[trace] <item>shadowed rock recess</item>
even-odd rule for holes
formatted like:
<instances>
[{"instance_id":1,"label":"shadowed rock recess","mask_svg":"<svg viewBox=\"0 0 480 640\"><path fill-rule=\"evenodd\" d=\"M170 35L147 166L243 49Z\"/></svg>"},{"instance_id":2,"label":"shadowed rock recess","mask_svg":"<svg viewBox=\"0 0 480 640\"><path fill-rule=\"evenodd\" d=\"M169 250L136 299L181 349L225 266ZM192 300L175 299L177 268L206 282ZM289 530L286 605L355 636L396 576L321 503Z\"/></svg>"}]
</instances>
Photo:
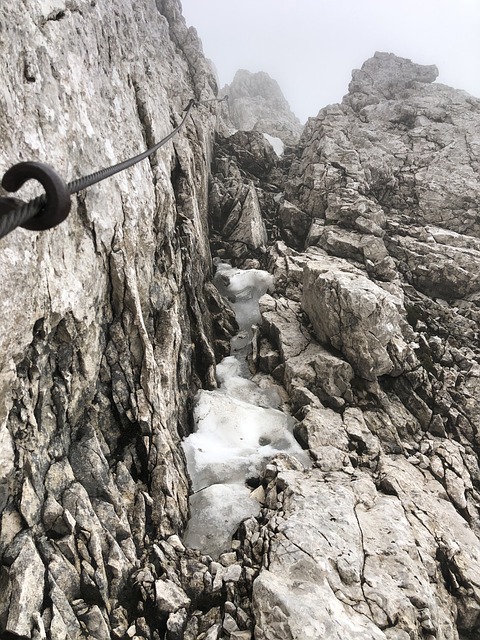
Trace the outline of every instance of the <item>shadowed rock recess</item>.
<instances>
[{"instance_id":1,"label":"shadowed rock recess","mask_svg":"<svg viewBox=\"0 0 480 640\"><path fill-rule=\"evenodd\" d=\"M232 130L227 108L214 102L197 106L182 131L154 157L74 197L71 215L56 229L37 233L18 229L0 241L0 637L36 639L249 640L478 640L480 636L480 350L478 340L480 283L480 99L434 82L438 70L379 52L356 71L342 104L328 106L307 122L300 140L279 156L263 133L281 137L281 132ZM189 99L213 99L219 91L194 29L186 29L179 0L51 0L2 3L0 10L0 170L30 158L50 163L68 180L122 160L165 136L179 123ZM279 409L312 463L281 451L254 471L245 484L258 504L217 558L184 545L191 489L182 442L192 433L194 398L217 389L216 364L225 357L238 330L228 300L214 284L213 257L236 268L267 270L276 282L258 302L262 320L246 334L251 343L242 390L278 400ZM32 197L35 186L22 189L21 197Z\"/></svg>"}]
</instances>

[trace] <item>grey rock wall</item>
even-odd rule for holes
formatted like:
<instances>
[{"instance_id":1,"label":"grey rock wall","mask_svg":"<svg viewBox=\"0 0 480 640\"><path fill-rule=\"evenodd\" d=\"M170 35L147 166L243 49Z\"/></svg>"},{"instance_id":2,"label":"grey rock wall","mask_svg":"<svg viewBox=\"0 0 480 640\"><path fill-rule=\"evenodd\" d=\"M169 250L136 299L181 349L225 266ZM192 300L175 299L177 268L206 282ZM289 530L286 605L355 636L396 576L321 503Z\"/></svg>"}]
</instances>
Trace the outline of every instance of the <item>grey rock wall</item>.
<instances>
[{"instance_id":1,"label":"grey rock wall","mask_svg":"<svg viewBox=\"0 0 480 640\"><path fill-rule=\"evenodd\" d=\"M244 69L237 71L231 84L227 85L222 89L222 93L228 96L228 116L233 126L237 129L247 131L253 130L280 138L285 144L296 144L302 131L302 126L299 120L292 111L277 82L264 72L253 73Z\"/></svg>"},{"instance_id":2,"label":"grey rock wall","mask_svg":"<svg viewBox=\"0 0 480 640\"><path fill-rule=\"evenodd\" d=\"M312 470L302 471L286 458L274 460L262 477L264 521L258 532L263 545L260 570L252 591L255 639L299 638L462 639L480 637L479 572L478 348L477 215L479 194L477 141L480 128L479 99L435 83L436 69L379 52L355 73L344 103L326 108L308 122L296 151L260 176L252 160L245 166L243 152L224 141L219 148L232 180L237 166L236 184L254 184L269 235L269 248L262 260L276 277L276 291L260 300L263 323L252 352L257 371L286 388L290 408L297 421L293 431L314 460ZM242 543L254 560L258 531ZM224 198L219 209L225 215L236 203Z\"/></svg>"},{"instance_id":3,"label":"grey rock wall","mask_svg":"<svg viewBox=\"0 0 480 640\"><path fill-rule=\"evenodd\" d=\"M1 297L0 318L0 510L0 633L29 638L124 637L128 629L142 637L142 627L163 630L169 613L186 606L181 597L169 608L159 604L164 590L170 598L164 570L153 571L156 594L142 595L141 569L150 561L154 542L182 532L186 522L189 485L179 441L188 428L188 402L197 387L215 385L211 309L223 306L208 281L212 270L208 243L207 186L216 117L215 104L196 107L181 134L149 160L75 197L68 221L50 232L34 233L18 229L0 242ZM22 159L50 162L68 181L138 153L170 132L180 121L190 98L211 99L216 93L215 79L201 52L195 33L186 29L178 2L37 1L4 3L0 10L0 72L1 172ZM36 191L34 186L23 190L25 197Z\"/></svg>"},{"instance_id":4,"label":"grey rock wall","mask_svg":"<svg viewBox=\"0 0 480 640\"><path fill-rule=\"evenodd\" d=\"M286 384L299 422L295 432L315 458L314 469L307 474L283 468L267 487L266 504L276 506L270 517L268 558L252 591L258 638L479 638L480 613L477 589L480 553L478 499L478 405L475 391L478 380L478 348L477 215L479 194L477 141L480 123L479 100L465 93L432 83L437 71L388 54L377 54L355 73L344 103L326 108L308 123L285 185L286 198L312 223L306 238L302 229L292 241L295 218L279 220L283 242L270 252L278 286L275 303L264 303L264 352L271 355L259 363ZM311 356L317 341L354 369L347 379L333 358L328 367L337 384L326 394L325 373ZM285 309L299 303L307 318L297 310L285 331ZM295 342L302 356L286 357Z\"/></svg>"}]
</instances>

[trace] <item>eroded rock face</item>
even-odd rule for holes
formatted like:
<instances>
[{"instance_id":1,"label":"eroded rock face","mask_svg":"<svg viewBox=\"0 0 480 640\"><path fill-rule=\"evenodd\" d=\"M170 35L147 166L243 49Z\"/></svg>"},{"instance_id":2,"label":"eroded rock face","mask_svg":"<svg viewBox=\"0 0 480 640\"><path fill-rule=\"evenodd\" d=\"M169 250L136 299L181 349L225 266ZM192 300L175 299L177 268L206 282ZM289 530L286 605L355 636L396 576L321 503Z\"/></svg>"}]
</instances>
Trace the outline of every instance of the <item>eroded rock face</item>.
<instances>
[{"instance_id":1,"label":"eroded rock face","mask_svg":"<svg viewBox=\"0 0 480 640\"><path fill-rule=\"evenodd\" d=\"M337 637L342 638L450 638L477 637L480 617L477 590L480 550L478 509L471 499L478 495L477 402L471 391L478 379L478 296L477 269L478 231L475 213L480 193L476 130L480 124L479 100L441 85L431 85L437 71L388 54L376 54L354 76L343 104L328 107L308 123L286 185L286 197L300 212L299 225L310 215L310 229L288 242L295 225L282 213L278 219L284 241L271 249L271 267L276 276L277 291L263 302L264 328L259 363L287 386L298 421L295 433L314 458L314 469L306 473L284 469L267 485L265 503L272 511L263 538L269 541L268 559L253 588L257 638ZM349 362L353 370L345 394L327 394L313 365L312 348L317 340L331 355L330 372L341 371L334 358ZM297 622L307 610L303 625Z\"/></svg>"},{"instance_id":2,"label":"eroded rock face","mask_svg":"<svg viewBox=\"0 0 480 640\"><path fill-rule=\"evenodd\" d=\"M321 111L316 119L309 119L299 145L304 150L291 172L287 193L294 192L297 197L290 199L313 217L325 219L331 223L362 231L367 221L375 226L370 233L380 235L387 214L390 221L395 215L402 214L411 222L434 225L464 234L478 235L477 209L479 188L477 123L480 110L479 99L439 84L430 84L436 77L436 68L414 64L407 60L387 54L377 54L359 71L354 72L349 93L341 105L333 105Z\"/></svg>"},{"instance_id":3,"label":"eroded rock face","mask_svg":"<svg viewBox=\"0 0 480 640\"><path fill-rule=\"evenodd\" d=\"M252 590L256 638L354 637L399 639L476 637L480 616L477 591L479 573L478 462L478 404L474 390L478 382L478 294L477 271L478 232L475 215L479 194L476 131L480 123L477 99L441 85L431 85L437 71L387 54L377 54L355 75L344 103L326 108L308 123L295 158L280 167L290 174L265 212L270 241L283 238L269 248L268 266L276 278L276 291L260 300L263 322L255 353L257 368L284 385L297 420L294 433L313 458L315 468L306 472L291 468L284 459L275 461L264 475L266 525L260 529L265 561ZM266 175L255 180L259 201L268 203L273 181ZM256 556L247 536L243 547Z\"/></svg>"},{"instance_id":4,"label":"eroded rock face","mask_svg":"<svg viewBox=\"0 0 480 640\"><path fill-rule=\"evenodd\" d=\"M278 474L276 490L282 499L284 515L275 517L275 533L270 541L268 570L262 572L254 585L254 605L258 627L256 633L257 638L303 637L358 638L458 637L458 629L471 629L471 620L478 620L478 602L474 583L479 570L478 539L452 505L444 505L442 485L402 458L382 464L382 479L393 483L395 490L393 496L378 492L370 475L346 467L343 471L325 473L318 471L305 474L289 471ZM464 607L453 617L455 597L444 584L444 572L447 565L453 573L463 566L473 580L471 593L465 595Z\"/></svg>"},{"instance_id":5,"label":"eroded rock face","mask_svg":"<svg viewBox=\"0 0 480 640\"><path fill-rule=\"evenodd\" d=\"M207 234L207 184L216 117L215 103L195 109L181 134L154 157L76 197L68 220L53 231L38 233L17 230L0 242L2 304L0 312L0 438L2 446L0 471L1 555L0 632L26 638L124 637L129 628L140 637L151 637L150 628L165 629L168 615L191 602L174 596L160 607L159 590L141 590L146 582L133 574L150 561L153 542L182 532L186 522L189 483L178 442L188 428L188 401L195 388L215 386L212 319L224 305L207 284L212 266ZM189 98L209 99L215 96L215 81L194 34L186 29L177 1L117 2L62 2L10 4L0 8L1 52L2 172L18 160L35 159L53 164L68 181L130 156L166 135L180 120ZM153 567L153 582L165 572Z\"/></svg>"},{"instance_id":6,"label":"eroded rock face","mask_svg":"<svg viewBox=\"0 0 480 640\"><path fill-rule=\"evenodd\" d=\"M370 380L384 374L398 375L402 370L402 365L407 359L407 347L402 332L402 319L398 308L400 301L360 273L345 269L345 264L328 259L312 261L306 265L304 273L302 306L309 318L320 342L327 344L342 352L360 377Z\"/></svg>"}]
</instances>

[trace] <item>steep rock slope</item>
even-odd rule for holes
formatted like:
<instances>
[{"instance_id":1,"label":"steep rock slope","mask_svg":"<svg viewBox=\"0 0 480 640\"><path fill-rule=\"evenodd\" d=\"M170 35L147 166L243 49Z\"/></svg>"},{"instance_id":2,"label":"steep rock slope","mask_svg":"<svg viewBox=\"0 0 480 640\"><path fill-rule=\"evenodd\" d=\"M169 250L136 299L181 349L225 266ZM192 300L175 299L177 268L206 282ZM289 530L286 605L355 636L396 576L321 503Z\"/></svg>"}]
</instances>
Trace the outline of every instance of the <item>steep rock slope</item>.
<instances>
[{"instance_id":1,"label":"steep rock slope","mask_svg":"<svg viewBox=\"0 0 480 640\"><path fill-rule=\"evenodd\" d=\"M189 486L179 440L188 430L188 405L197 386L215 386L211 307L217 313L223 306L209 280L212 271L207 234L207 182L216 116L216 103L196 107L181 133L151 159L75 197L68 221L50 232L34 233L18 229L0 242L1 289L0 330L0 634L25 638L123 637L129 628L164 630L170 604L161 604L172 589L158 563L146 573L137 572L150 562L153 542L182 532L186 521ZM48 162L69 180L132 156L170 132L179 122L190 98L210 99L216 96L215 81L194 32L186 29L177 0L30 2L4 3L0 10L1 172L22 159Z\"/></svg>"},{"instance_id":2,"label":"steep rock slope","mask_svg":"<svg viewBox=\"0 0 480 640\"><path fill-rule=\"evenodd\" d=\"M296 153L278 162L266 156L252 133L247 136L248 144L219 139L212 193L218 246L228 255L236 256L236 242L229 242L231 212L242 208L231 195L253 184L271 245L267 251L252 254L276 275L276 292L259 300L264 322L252 350L257 370L285 386L297 424L294 431L315 460L313 470L303 471L285 456L271 463L263 476L265 523L246 522L243 547L261 569L252 589L256 639L298 638L463 639L480 637L480 573L478 387L480 354L478 343L478 232L480 99L433 82L437 70L379 52L355 73L345 102L325 109L308 122Z\"/></svg>"},{"instance_id":3,"label":"steep rock slope","mask_svg":"<svg viewBox=\"0 0 480 640\"><path fill-rule=\"evenodd\" d=\"M18 230L0 242L2 305L0 312L0 634L6 638L138 638L175 640L349 638L466 640L480 638L479 417L478 282L479 100L434 83L436 71L387 54L377 54L355 73L345 103L327 108L308 123L298 147L279 159L260 132L247 130L215 138L216 103L196 107L183 132L151 160L76 197L70 218L56 229L38 234ZM69 179L129 156L172 130L190 98L212 99L217 89L194 32L186 29L177 0L126 2L31 2L1 7L1 168L31 157L50 162ZM238 265L268 268L275 275L276 289L261 299L262 325L254 331L249 366L259 384L275 387L285 409L296 417L294 432L314 462L308 471L286 453L275 457L255 480L261 515L243 522L229 550L216 561L182 545L190 489L179 439L190 432L190 401L197 388L215 388L215 352L225 354L233 327L232 316L212 284L211 252Z\"/></svg>"}]
</instances>

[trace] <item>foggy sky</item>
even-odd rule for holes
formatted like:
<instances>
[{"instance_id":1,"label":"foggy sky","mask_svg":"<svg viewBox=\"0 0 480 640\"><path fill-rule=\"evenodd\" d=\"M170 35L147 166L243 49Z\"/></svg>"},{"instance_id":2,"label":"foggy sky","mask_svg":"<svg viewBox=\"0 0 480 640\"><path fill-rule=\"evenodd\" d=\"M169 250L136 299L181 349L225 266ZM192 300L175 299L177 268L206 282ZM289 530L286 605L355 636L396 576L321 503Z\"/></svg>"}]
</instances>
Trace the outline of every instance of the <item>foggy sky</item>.
<instances>
[{"instance_id":1,"label":"foggy sky","mask_svg":"<svg viewBox=\"0 0 480 640\"><path fill-rule=\"evenodd\" d=\"M423 64L436 64L441 72L437 80L480 97L480 0L182 0L183 12L188 25L196 28L203 43L204 53L215 63L221 86L231 81L237 69L243 68L253 72L264 71L278 81L293 111L303 121L327 104L340 101L347 91L352 69L357 68L376 51L387 51Z\"/></svg>"}]
</instances>

